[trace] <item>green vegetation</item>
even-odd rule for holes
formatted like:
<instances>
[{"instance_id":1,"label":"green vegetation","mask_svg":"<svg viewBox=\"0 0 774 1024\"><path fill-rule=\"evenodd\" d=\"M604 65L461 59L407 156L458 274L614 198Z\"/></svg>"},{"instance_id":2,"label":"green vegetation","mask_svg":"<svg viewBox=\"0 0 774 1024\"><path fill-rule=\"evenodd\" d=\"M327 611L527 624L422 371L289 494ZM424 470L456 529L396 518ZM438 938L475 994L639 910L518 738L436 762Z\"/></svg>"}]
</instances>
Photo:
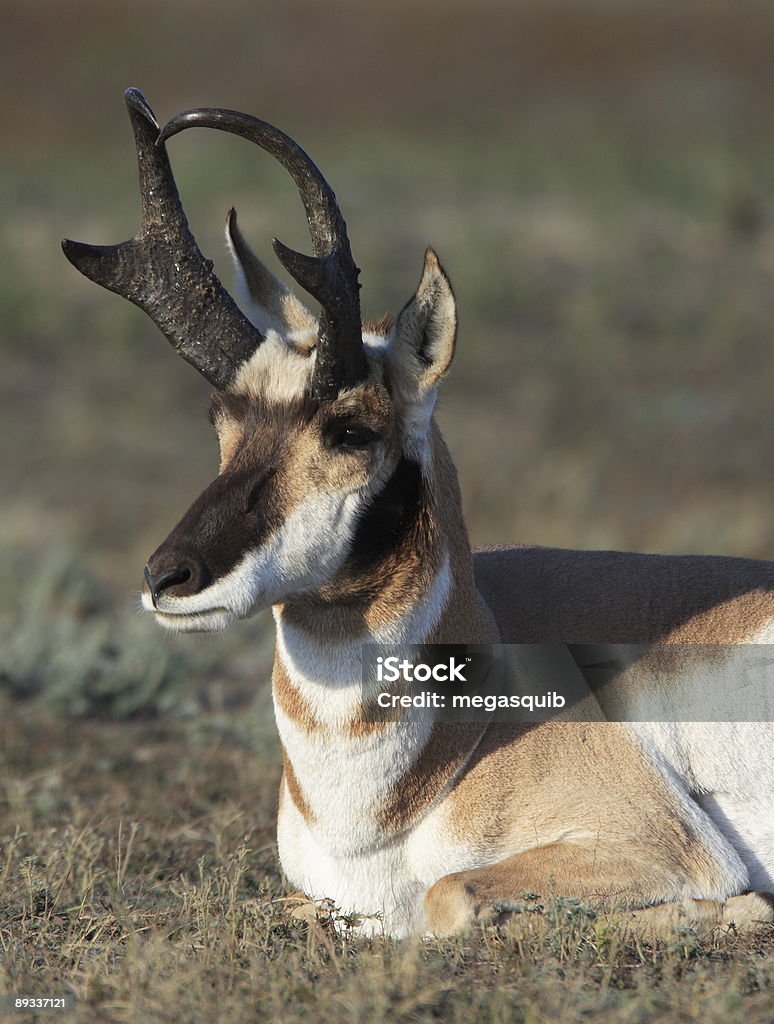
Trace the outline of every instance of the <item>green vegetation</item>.
<instances>
[{"instance_id":1,"label":"green vegetation","mask_svg":"<svg viewBox=\"0 0 774 1024\"><path fill-rule=\"evenodd\" d=\"M140 311L78 278L58 251L62 235L108 243L133 233L137 215L135 171L121 91L132 83L144 88L161 118L198 102L238 106L273 119L302 139L329 176L345 209L370 315L401 306L417 282L424 245L435 245L455 284L462 314L458 357L438 412L459 469L473 540L774 557L772 382L774 378L774 152L766 103L774 78L769 51L774 11L752 0L734 6L696 0L667 8L645 3L402 1L390 6L291 0L281 5L173 3L118 5L12 1L4 19L9 155L0 171L0 478L0 994L73 995L76 1021L475 1021L769 1022L772 939L692 938L658 950L629 944L616 922L597 921L572 904L550 905L503 931L452 943L356 943L333 934L329 922L290 917L273 843L280 761L268 684L273 647L267 614L215 638L169 638L136 612L143 562L216 471L216 446L206 419L207 387L172 353ZM228 282L220 225L232 202L254 247L272 264L270 236L304 248L305 227L295 192L280 169L238 140L194 132L169 144L194 231Z\"/></svg>"}]
</instances>

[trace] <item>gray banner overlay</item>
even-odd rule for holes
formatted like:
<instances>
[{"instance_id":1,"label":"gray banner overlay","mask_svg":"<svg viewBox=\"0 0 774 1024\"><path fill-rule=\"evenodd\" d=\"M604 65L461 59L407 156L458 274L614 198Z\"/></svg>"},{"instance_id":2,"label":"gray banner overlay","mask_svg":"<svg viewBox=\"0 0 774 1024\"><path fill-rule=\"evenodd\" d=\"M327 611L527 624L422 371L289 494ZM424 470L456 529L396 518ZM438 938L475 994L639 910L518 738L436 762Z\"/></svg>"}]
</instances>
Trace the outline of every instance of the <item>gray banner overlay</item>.
<instances>
[{"instance_id":1,"label":"gray banner overlay","mask_svg":"<svg viewBox=\"0 0 774 1024\"><path fill-rule=\"evenodd\" d=\"M445 645L367 646L364 650L362 670L364 720L373 722L398 720L413 712L449 722L627 721L632 722L774 722L774 645L762 644L533 644L503 645Z\"/></svg>"}]
</instances>

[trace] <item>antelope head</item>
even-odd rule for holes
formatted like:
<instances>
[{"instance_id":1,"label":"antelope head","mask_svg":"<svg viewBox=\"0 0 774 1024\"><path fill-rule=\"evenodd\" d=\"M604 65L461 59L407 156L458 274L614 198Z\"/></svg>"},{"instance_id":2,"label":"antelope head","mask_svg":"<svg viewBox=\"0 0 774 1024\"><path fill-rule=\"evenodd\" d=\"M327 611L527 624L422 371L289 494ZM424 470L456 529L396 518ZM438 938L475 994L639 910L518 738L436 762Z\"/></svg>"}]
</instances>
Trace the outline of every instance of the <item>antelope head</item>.
<instances>
[{"instance_id":1,"label":"antelope head","mask_svg":"<svg viewBox=\"0 0 774 1024\"><path fill-rule=\"evenodd\" d=\"M358 274L335 195L314 163L294 141L269 123L229 110L197 109L176 116L161 130L141 92L131 89L125 96L136 142L142 206L141 228L135 238L115 246L98 247L65 240L66 257L87 277L144 308L178 352L214 386L210 415L220 443L220 472L147 561L142 600L163 627L185 631L215 631L272 604L366 600L373 587L373 570L399 536L420 528L420 494L432 470L435 433L431 424L436 387L453 359L457 311L452 290L434 252L428 249L418 290L392 324L381 330L362 329ZM241 311L216 277L189 230L166 153L165 141L188 127L209 127L240 135L272 154L288 170L300 193L310 229L313 255L301 255L274 239L274 252L291 276L322 308L318 319L254 255L241 235L233 209L227 217L226 238L234 260Z\"/></svg>"}]
</instances>

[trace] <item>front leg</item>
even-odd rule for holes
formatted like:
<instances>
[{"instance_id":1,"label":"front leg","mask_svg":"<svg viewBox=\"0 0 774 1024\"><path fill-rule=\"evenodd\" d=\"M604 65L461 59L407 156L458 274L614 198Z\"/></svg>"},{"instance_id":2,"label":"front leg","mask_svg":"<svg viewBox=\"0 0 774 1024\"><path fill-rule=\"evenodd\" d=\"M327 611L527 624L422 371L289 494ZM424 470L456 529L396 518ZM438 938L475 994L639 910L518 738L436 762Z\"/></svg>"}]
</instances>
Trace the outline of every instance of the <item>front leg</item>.
<instances>
[{"instance_id":1,"label":"front leg","mask_svg":"<svg viewBox=\"0 0 774 1024\"><path fill-rule=\"evenodd\" d=\"M633 933L649 939L667 937L678 929L688 927L705 934L717 927L734 925L739 930L749 931L774 920L771 900L754 893L733 897L726 901L672 898L679 882L656 867L648 867L612 853L568 843L554 843L512 856L488 867L453 873L440 878L424 896L426 930L437 938L464 932L476 923L499 925L524 908L527 895L576 897L599 909L641 908L627 911L621 922Z\"/></svg>"}]
</instances>

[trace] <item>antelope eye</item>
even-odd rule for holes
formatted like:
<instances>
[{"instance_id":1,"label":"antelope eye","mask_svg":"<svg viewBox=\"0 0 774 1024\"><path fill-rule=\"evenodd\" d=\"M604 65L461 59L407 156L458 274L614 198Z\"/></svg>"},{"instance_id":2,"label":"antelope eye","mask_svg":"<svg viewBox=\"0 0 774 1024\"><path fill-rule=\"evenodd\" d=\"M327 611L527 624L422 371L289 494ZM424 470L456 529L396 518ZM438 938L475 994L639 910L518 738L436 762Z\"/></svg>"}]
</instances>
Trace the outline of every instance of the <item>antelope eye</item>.
<instances>
[{"instance_id":1,"label":"antelope eye","mask_svg":"<svg viewBox=\"0 0 774 1024\"><path fill-rule=\"evenodd\" d=\"M340 423L333 426L329 434L329 444L333 447L348 450L361 449L378 440L379 434L369 427L354 423Z\"/></svg>"}]
</instances>

